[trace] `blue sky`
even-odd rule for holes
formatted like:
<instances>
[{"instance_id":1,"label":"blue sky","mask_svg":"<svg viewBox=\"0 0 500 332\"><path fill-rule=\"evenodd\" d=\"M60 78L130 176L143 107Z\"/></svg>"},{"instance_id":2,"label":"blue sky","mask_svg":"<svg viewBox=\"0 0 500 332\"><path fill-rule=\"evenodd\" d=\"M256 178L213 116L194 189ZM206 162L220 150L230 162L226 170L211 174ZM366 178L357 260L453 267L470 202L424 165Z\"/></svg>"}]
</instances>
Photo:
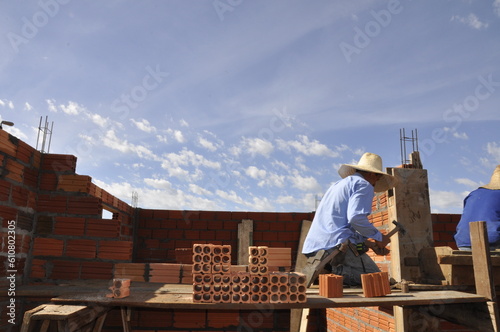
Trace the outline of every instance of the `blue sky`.
<instances>
[{"instance_id":1,"label":"blue sky","mask_svg":"<svg viewBox=\"0 0 500 332\"><path fill-rule=\"evenodd\" d=\"M138 194L138 206L145 208L250 211L313 211L317 200L338 177L337 169L342 163L355 163L364 151L382 155L385 168L400 165L400 129L418 130L419 150L428 173L432 213L460 213L463 199L468 192L488 182L495 166L500 163L500 0L406 0L394 1L302 0L94 1L44 0L0 2L0 118L16 124L3 129L36 147L40 118L54 124L50 152L78 156L77 174L90 175L95 183L130 204L133 191Z\"/></svg>"}]
</instances>

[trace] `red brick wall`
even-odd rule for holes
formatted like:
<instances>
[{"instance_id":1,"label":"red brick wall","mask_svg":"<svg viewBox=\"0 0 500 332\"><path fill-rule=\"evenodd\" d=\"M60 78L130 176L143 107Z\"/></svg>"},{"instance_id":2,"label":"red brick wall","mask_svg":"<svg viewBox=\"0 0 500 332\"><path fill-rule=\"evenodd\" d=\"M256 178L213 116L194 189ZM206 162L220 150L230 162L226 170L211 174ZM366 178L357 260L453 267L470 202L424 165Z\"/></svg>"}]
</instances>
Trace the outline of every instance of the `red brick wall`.
<instances>
[{"instance_id":1,"label":"red brick wall","mask_svg":"<svg viewBox=\"0 0 500 332\"><path fill-rule=\"evenodd\" d=\"M457 225L460 219L461 215L459 214L432 214L433 231L434 245L435 247L442 246L448 246L454 249L457 249L457 247L453 237L455 233Z\"/></svg>"},{"instance_id":2,"label":"red brick wall","mask_svg":"<svg viewBox=\"0 0 500 332\"><path fill-rule=\"evenodd\" d=\"M301 225L303 220L312 220L314 213L280 213L213 211L201 211L159 210L139 209L137 216L137 231L134 262L175 262L175 248L190 248L197 243L206 243L232 245L232 263L236 264L237 260L238 230L238 224L245 219L253 220L253 245L258 246L281 247L291 248L293 260L297 254Z\"/></svg>"},{"instance_id":3,"label":"red brick wall","mask_svg":"<svg viewBox=\"0 0 500 332\"><path fill-rule=\"evenodd\" d=\"M43 154L1 129L0 131L0 288L13 290L24 283L40 281L44 283L57 279L110 279L112 275L113 263L119 261L130 261L132 257L133 232L132 224L134 210L127 204L92 184L89 176L76 175L76 157L69 155ZM10 298L3 294L0 298L0 331L12 327L8 322L7 308ZM21 297L16 297L16 320L19 324L24 304ZM103 207L113 212L113 220L102 220ZM11 275L16 278L7 279Z\"/></svg>"}]
</instances>

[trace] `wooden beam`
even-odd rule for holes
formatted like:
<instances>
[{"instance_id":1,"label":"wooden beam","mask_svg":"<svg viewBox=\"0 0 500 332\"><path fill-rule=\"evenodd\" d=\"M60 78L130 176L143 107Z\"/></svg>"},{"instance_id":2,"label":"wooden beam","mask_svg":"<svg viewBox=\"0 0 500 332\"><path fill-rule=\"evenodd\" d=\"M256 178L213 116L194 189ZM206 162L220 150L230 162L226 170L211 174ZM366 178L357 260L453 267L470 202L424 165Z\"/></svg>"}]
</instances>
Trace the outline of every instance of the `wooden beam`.
<instances>
[{"instance_id":1,"label":"wooden beam","mask_svg":"<svg viewBox=\"0 0 500 332\"><path fill-rule=\"evenodd\" d=\"M302 222L300 235L299 240L297 255L295 263L295 271L297 272L301 272L306 263L307 259L302 253L302 250L305 239L308 233L312 223L312 221L307 220L303 220Z\"/></svg>"},{"instance_id":2,"label":"wooden beam","mask_svg":"<svg viewBox=\"0 0 500 332\"><path fill-rule=\"evenodd\" d=\"M490 317L491 324L495 332L499 331L500 327L500 320L498 308L496 301L495 285L493 280L491 263L491 259L489 251L489 243L487 233L487 226L485 221L469 222L470 231L472 254L476 291L477 294L484 296L489 300L486 304Z\"/></svg>"},{"instance_id":3,"label":"wooden beam","mask_svg":"<svg viewBox=\"0 0 500 332\"><path fill-rule=\"evenodd\" d=\"M295 272L301 272L306 263L307 259L302 253L303 244L311 226L312 221L307 220L303 220L302 222L298 248L297 255L295 262ZM290 332L297 332L301 331L302 322L303 314L304 314L303 309L292 309L290 316Z\"/></svg>"},{"instance_id":4,"label":"wooden beam","mask_svg":"<svg viewBox=\"0 0 500 332\"><path fill-rule=\"evenodd\" d=\"M472 256L473 261L476 292L479 295L485 296L489 301L496 301L495 287L493 281L491 267L491 258L489 254L489 244L487 234L486 222L482 221L469 223L471 240Z\"/></svg>"}]
</instances>

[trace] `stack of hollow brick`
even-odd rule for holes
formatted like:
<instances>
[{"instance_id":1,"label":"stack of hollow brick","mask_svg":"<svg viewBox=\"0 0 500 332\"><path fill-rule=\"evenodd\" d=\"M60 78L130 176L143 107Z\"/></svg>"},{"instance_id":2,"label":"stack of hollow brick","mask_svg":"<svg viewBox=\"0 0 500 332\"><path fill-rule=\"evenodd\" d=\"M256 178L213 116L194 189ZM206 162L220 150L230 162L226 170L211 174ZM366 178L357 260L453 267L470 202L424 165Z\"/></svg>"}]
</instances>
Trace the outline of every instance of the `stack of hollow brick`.
<instances>
[{"instance_id":1,"label":"stack of hollow brick","mask_svg":"<svg viewBox=\"0 0 500 332\"><path fill-rule=\"evenodd\" d=\"M376 273L362 274L361 277L363 292L364 297L373 297L384 296L391 293L390 286L389 277L387 272L380 272Z\"/></svg>"},{"instance_id":2,"label":"stack of hollow brick","mask_svg":"<svg viewBox=\"0 0 500 332\"><path fill-rule=\"evenodd\" d=\"M194 244L193 249L193 302L218 303L289 303L306 302L306 295L305 276L299 273L279 272L269 272L268 263L268 247L249 247L249 272L235 271L231 268L230 259L231 247L227 246L208 244Z\"/></svg>"}]
</instances>

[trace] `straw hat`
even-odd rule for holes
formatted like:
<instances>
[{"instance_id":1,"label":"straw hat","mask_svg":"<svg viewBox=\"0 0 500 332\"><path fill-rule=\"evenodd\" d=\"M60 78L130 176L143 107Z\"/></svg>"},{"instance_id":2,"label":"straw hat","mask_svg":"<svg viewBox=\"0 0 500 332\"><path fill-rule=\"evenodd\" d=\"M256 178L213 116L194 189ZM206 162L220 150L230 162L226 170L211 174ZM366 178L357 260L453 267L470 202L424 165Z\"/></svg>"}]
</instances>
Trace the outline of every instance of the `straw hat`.
<instances>
[{"instance_id":1,"label":"straw hat","mask_svg":"<svg viewBox=\"0 0 500 332\"><path fill-rule=\"evenodd\" d=\"M394 187L397 183L397 180L394 176L390 175L383 171L382 162L382 158L376 154L370 153L364 153L361 157L357 165L342 164L338 171L338 172L341 177L344 178L353 174L358 170L370 172L383 175L376 183L374 189L375 192L382 192Z\"/></svg>"},{"instance_id":2,"label":"straw hat","mask_svg":"<svg viewBox=\"0 0 500 332\"><path fill-rule=\"evenodd\" d=\"M483 188L496 190L500 190L500 165L497 165L492 175L489 183L483 186L480 186Z\"/></svg>"}]
</instances>

